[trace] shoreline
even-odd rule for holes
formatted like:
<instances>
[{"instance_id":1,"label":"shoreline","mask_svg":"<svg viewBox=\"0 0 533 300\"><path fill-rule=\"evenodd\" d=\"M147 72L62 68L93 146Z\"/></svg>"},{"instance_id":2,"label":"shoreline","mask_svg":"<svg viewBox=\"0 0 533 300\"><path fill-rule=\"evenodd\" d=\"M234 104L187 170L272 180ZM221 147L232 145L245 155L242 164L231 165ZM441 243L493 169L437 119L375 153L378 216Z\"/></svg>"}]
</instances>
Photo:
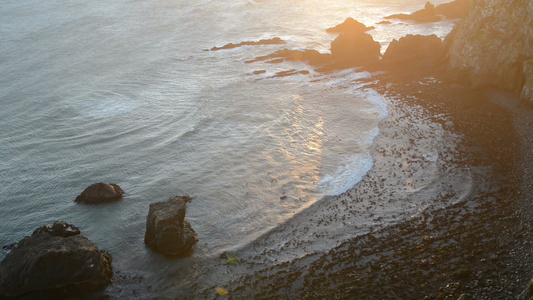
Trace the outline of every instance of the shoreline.
<instances>
[{"instance_id":1,"label":"shoreline","mask_svg":"<svg viewBox=\"0 0 533 300\"><path fill-rule=\"evenodd\" d=\"M353 237L337 245L322 244L300 258L278 259L282 253L291 250L291 240L278 239L278 251L266 248L256 257L245 257L246 251L237 251L242 259L238 267L221 265L215 268L229 275L227 279L219 282L234 298L270 298L290 295L296 298L336 298L387 299L391 298L434 299L515 299L525 288L531 277L533 242L530 232L533 226L530 216L531 202L526 189L531 186L532 150L526 139L530 141L533 135L527 131L528 119L532 112L519 106L513 112L492 103L482 90L475 90L465 86L447 83L436 76L421 75L397 76L391 72L371 78L369 87L388 97L400 97L402 103L412 108L419 105L429 112L436 122L443 119L438 116L450 117L452 122L446 121L441 125L463 136L457 153L451 162L472 168L473 189L464 199L433 210L425 210L414 216L388 226L374 228L367 232L352 232ZM192 290L199 293L191 298L216 298L215 289L196 286ZM303 243L292 247L305 247L306 236L318 233L312 230L294 232ZM332 220L315 220L308 214L297 221L309 219L305 227L313 226L312 222L325 223ZM350 198L353 191L361 188L361 181L350 193L336 197L337 204ZM328 201L321 201L314 210L318 212L327 207ZM262 250L263 244L249 246L255 250ZM516 126L522 126L519 134L515 133ZM289 232L286 227L279 230Z\"/></svg>"},{"instance_id":2,"label":"shoreline","mask_svg":"<svg viewBox=\"0 0 533 300\"><path fill-rule=\"evenodd\" d=\"M163 270L158 276L147 278L139 274L130 274L125 270L117 270L115 283L95 297L162 298L212 299L219 297L220 287L232 298L249 298L266 299L290 296L297 299L335 298L360 299L516 299L531 280L533 261L533 222L531 218L533 199L529 194L533 181L533 133L529 131L533 117L533 110L517 104L504 108L490 101L488 92L445 81L443 73L426 72L403 74L388 71L356 83L363 83L395 103L391 108L405 114L401 119L395 111L392 118L383 121L372 155L381 155L374 167L355 187L343 195L325 197L296 216L251 244L220 258L216 257L190 261L183 270ZM442 130L436 131L450 135L442 140L451 142L445 150L439 149L439 169L449 176L440 186L448 184L451 188L415 195L414 200L421 200L428 195L438 196L434 205L429 204L418 211L407 211L397 220L384 219L382 225L369 226L365 221L378 223L371 210L379 208L379 200L388 181L416 177L416 171L388 178L381 177L395 161L418 155L419 171L430 165L421 158L418 151L408 150L412 142L408 137L421 125L439 124ZM391 141L385 139L402 135L394 142L406 145L405 150L385 151L381 148ZM471 188L459 197L453 185L464 187L465 169L472 178ZM431 142L436 126L426 128L426 137ZM508 97L513 95L496 92L495 96ZM359 214L352 214L360 206Z\"/></svg>"}]
</instances>

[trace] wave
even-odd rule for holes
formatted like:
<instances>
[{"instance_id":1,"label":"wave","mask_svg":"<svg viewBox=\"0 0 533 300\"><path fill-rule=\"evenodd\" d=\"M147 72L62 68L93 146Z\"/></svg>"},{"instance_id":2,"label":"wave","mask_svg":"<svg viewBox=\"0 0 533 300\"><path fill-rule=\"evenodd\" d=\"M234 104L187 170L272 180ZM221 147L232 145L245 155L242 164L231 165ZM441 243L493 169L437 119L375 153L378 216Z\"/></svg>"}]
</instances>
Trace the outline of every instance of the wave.
<instances>
[{"instance_id":1,"label":"wave","mask_svg":"<svg viewBox=\"0 0 533 300\"><path fill-rule=\"evenodd\" d=\"M326 195L335 196L342 194L360 182L372 167L373 161L370 153L365 153L361 154L357 154L350 157L346 163L338 168L334 175L327 174L317 185L320 191Z\"/></svg>"}]
</instances>

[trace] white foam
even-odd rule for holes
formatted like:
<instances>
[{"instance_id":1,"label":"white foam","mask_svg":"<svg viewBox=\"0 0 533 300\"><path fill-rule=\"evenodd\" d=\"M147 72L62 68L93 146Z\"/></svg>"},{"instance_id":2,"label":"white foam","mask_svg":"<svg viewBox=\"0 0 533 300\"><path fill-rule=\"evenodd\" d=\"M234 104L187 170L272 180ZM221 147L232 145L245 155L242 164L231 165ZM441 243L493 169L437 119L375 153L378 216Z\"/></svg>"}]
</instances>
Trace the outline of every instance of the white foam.
<instances>
[{"instance_id":1,"label":"white foam","mask_svg":"<svg viewBox=\"0 0 533 300\"><path fill-rule=\"evenodd\" d=\"M345 164L341 165L333 175L329 174L325 175L323 179L318 182L317 186L320 191L321 192L326 195L334 196L342 194L362 180L365 175L369 172L373 165L373 159L369 153L363 153L354 155L348 158Z\"/></svg>"},{"instance_id":2,"label":"white foam","mask_svg":"<svg viewBox=\"0 0 533 300\"><path fill-rule=\"evenodd\" d=\"M362 89L355 91L349 91L347 92L355 93L363 97L365 100L373 105L373 107L369 109L364 109L365 112L375 113L379 116L380 120L382 120L388 117L388 111L386 102L383 96L373 89Z\"/></svg>"}]
</instances>

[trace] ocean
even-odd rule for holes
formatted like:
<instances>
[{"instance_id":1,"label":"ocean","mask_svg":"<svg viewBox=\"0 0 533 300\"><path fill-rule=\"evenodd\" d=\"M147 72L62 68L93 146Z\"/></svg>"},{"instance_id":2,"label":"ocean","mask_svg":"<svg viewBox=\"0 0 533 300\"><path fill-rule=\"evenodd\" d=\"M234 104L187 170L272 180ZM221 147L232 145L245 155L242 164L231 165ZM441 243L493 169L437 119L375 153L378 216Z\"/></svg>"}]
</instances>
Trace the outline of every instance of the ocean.
<instances>
[{"instance_id":1,"label":"ocean","mask_svg":"<svg viewBox=\"0 0 533 300\"><path fill-rule=\"evenodd\" d=\"M372 74L352 69L323 74L300 62L285 62L278 64L244 62L285 48L294 50L313 49L327 54L335 36L324 31L351 17L375 29L369 32L381 44L383 53L391 41L407 34L436 34L443 38L453 27L452 21L424 24L395 21L391 24L378 24L387 15L412 12L424 7L426 0L392 1L247 0L155 1L63 1L5 0L0 6L0 176L0 244L8 245L32 233L35 228L61 220L74 224L99 247L112 253L115 269L150 276L183 263L164 259L153 253L143 243L148 204L179 195L191 195L186 218L196 231L200 240L189 260L200 260L245 247L328 196L340 195L354 187L375 166L371 149L380 132L379 124L389 116L386 97L356 82L360 79L371 79ZM125 190L125 199L115 203L95 206L78 205L74 200L86 187L95 182L117 183ZM204 51L215 46L280 37L287 44L238 47L230 50ZM276 73L293 69L310 71L306 74L272 78Z\"/></svg>"}]
</instances>

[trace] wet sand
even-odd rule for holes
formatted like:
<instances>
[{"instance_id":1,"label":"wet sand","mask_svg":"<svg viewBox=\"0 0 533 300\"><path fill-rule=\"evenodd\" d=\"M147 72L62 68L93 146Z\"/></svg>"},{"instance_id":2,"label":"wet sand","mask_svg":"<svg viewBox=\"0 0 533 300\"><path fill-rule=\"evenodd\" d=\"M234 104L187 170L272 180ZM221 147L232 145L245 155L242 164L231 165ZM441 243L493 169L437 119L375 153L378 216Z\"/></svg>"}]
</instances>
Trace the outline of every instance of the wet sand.
<instances>
[{"instance_id":1,"label":"wet sand","mask_svg":"<svg viewBox=\"0 0 533 300\"><path fill-rule=\"evenodd\" d=\"M518 104L514 94L471 89L466 86L448 83L442 77L426 74L399 74L390 73L375 76L366 84L396 102L390 108L392 116L381 126L380 138L375 145L375 167L354 189L343 195L324 199L249 247L236 253L240 259L238 265L227 265L222 259L211 278L212 287L194 285L192 298L213 298L217 296L215 286L223 286L231 298L278 298L309 299L337 298L348 299L514 299L522 292L533 275L533 252L531 194L533 158L532 109ZM443 178L436 189L426 188L405 198L407 205L421 205L416 211L405 209L403 218L388 212L372 213L380 208L379 202L399 196L398 190L387 190L388 185L398 185L398 180L416 179L410 183L413 187L426 176L423 172L431 158L412 157L427 143L431 143L433 131L439 134L438 139L454 143L440 145L437 167ZM505 99L506 107L495 104L498 99ZM399 163L407 160L416 166L406 166ZM379 226L379 217L392 219L383 221L384 226ZM440 124L440 128L420 128ZM368 228L368 222L374 222L375 226ZM429 205L424 197L432 197ZM308 254L298 257L304 249Z\"/></svg>"}]
</instances>

